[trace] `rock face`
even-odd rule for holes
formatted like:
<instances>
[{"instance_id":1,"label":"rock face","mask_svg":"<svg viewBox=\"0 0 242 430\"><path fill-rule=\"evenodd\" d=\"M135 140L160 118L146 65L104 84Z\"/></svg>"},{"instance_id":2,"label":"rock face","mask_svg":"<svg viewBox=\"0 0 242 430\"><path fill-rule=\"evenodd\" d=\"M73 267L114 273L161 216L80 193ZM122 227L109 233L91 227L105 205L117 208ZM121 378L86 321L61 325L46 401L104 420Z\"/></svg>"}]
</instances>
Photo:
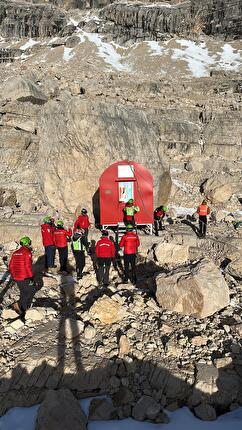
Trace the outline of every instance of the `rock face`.
<instances>
[{"instance_id":1,"label":"rock face","mask_svg":"<svg viewBox=\"0 0 242 430\"><path fill-rule=\"evenodd\" d=\"M143 3L139 4L131 2L126 3L116 2L108 6L101 11L101 17L109 21L106 25L109 30L112 29L114 34L123 40L134 39L143 39L147 38L157 40L162 39L168 34L175 34L179 35L183 34L196 33L202 30L207 34L212 34L241 35L242 33L240 22L241 22L241 12L239 0L235 1L231 0L225 3L215 2L212 0L205 0L201 9L201 2L198 0L191 0L187 2L171 2L172 5L162 1L153 5Z\"/></svg>"},{"instance_id":2,"label":"rock face","mask_svg":"<svg viewBox=\"0 0 242 430\"><path fill-rule=\"evenodd\" d=\"M23 37L47 37L57 34L66 24L66 20L65 15L56 8L49 5L34 5L21 3L17 3L10 1L0 1L0 37L14 37L18 38Z\"/></svg>"},{"instance_id":3,"label":"rock face","mask_svg":"<svg viewBox=\"0 0 242 430\"><path fill-rule=\"evenodd\" d=\"M159 304L166 309L178 312L187 315L192 315L199 318L204 318L215 313L229 304L229 289L223 277L212 261L205 260L205 259L195 265L181 271L177 270L172 273L159 275L156 279L157 288L156 297Z\"/></svg>"},{"instance_id":4,"label":"rock face","mask_svg":"<svg viewBox=\"0 0 242 430\"><path fill-rule=\"evenodd\" d=\"M162 172L162 162L158 159L150 159L149 155L153 151L154 143L157 139L158 128L149 128L152 118L149 114L138 109L129 108L107 103L91 102L87 99L73 98L61 104L53 101L45 105L44 111L41 122L41 135L39 161L40 180L44 193L49 201L55 200L56 206L65 208L74 211L80 202L90 200L90 195L94 195L97 189L97 183L92 179L97 176L97 168L100 173L111 163L124 157L120 154L129 154L129 159L135 159L153 172ZM155 185L157 190L160 175L155 174ZM105 146L100 145L100 136L105 140ZM95 116L95 120L90 128L90 118ZM83 138L86 143L83 145Z\"/></svg>"},{"instance_id":5,"label":"rock face","mask_svg":"<svg viewBox=\"0 0 242 430\"><path fill-rule=\"evenodd\" d=\"M58 391L50 390L48 391L43 402L40 407L38 412L36 426L36 430L65 430L68 428L75 430L86 430L86 417L79 403L70 391L66 389L56 390Z\"/></svg>"}]
</instances>

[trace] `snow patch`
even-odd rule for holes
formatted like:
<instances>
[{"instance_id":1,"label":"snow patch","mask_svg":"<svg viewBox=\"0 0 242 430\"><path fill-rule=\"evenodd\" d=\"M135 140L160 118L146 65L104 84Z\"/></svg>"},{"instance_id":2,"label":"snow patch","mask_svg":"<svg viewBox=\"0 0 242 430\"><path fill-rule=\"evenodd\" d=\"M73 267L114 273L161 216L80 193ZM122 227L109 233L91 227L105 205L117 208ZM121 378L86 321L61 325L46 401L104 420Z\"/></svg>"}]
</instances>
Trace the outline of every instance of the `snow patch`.
<instances>
[{"instance_id":1,"label":"snow patch","mask_svg":"<svg viewBox=\"0 0 242 430\"><path fill-rule=\"evenodd\" d=\"M173 206L172 204L171 209L174 209L178 217L179 216L184 216L188 215L192 216L196 210L195 208L191 208L178 206Z\"/></svg>"},{"instance_id":2,"label":"snow patch","mask_svg":"<svg viewBox=\"0 0 242 430\"><path fill-rule=\"evenodd\" d=\"M64 61L68 62L75 54L76 53L72 53L72 52L74 48L72 48L64 47L63 58Z\"/></svg>"},{"instance_id":3,"label":"snow patch","mask_svg":"<svg viewBox=\"0 0 242 430\"><path fill-rule=\"evenodd\" d=\"M237 51L229 44L227 43L223 46L222 51L221 58L218 64L222 69L238 71L240 67L242 64L242 57L239 51L235 52Z\"/></svg>"},{"instance_id":4,"label":"snow patch","mask_svg":"<svg viewBox=\"0 0 242 430\"><path fill-rule=\"evenodd\" d=\"M74 25L76 28L77 26L80 21L75 20L74 18L70 18L69 23L68 21L67 25Z\"/></svg>"},{"instance_id":5,"label":"snow patch","mask_svg":"<svg viewBox=\"0 0 242 430\"><path fill-rule=\"evenodd\" d=\"M36 41L31 38L30 38L26 43L19 48L22 50L26 50L33 47L35 45L39 43L39 42Z\"/></svg>"},{"instance_id":6,"label":"snow patch","mask_svg":"<svg viewBox=\"0 0 242 430\"><path fill-rule=\"evenodd\" d=\"M102 59L103 57L104 61L118 71L130 71L130 67L126 64L121 63L122 57L115 49L115 45L103 41L101 36L100 36L96 33L89 33L83 32L83 33L89 41L93 43L97 46L98 50L98 54Z\"/></svg>"},{"instance_id":7,"label":"snow patch","mask_svg":"<svg viewBox=\"0 0 242 430\"><path fill-rule=\"evenodd\" d=\"M129 418L130 419L107 421L97 421L88 423L88 430L184 430L237 430L241 429L242 421L242 407L239 408L220 417L215 421L210 422L198 420L186 406L173 412L166 411L171 421L167 424L155 424L144 422L139 422ZM10 410L2 417L0 417L0 430L34 430L39 405L27 408L14 408ZM88 415L89 405L92 398L80 400L80 403L86 415Z\"/></svg>"},{"instance_id":8,"label":"snow patch","mask_svg":"<svg viewBox=\"0 0 242 430\"><path fill-rule=\"evenodd\" d=\"M150 50L150 55L153 56L162 56L164 52L164 47L160 45L160 43L156 41L149 41L147 42L146 42Z\"/></svg>"},{"instance_id":9,"label":"snow patch","mask_svg":"<svg viewBox=\"0 0 242 430\"><path fill-rule=\"evenodd\" d=\"M214 56L210 56L207 48L205 42L197 43L193 41L182 39L180 39L176 42L181 45L182 49L175 49L171 59L177 60L178 59L186 61L189 69L194 77L204 77L209 76L209 72L208 67L213 64L214 64L215 60Z\"/></svg>"}]
</instances>

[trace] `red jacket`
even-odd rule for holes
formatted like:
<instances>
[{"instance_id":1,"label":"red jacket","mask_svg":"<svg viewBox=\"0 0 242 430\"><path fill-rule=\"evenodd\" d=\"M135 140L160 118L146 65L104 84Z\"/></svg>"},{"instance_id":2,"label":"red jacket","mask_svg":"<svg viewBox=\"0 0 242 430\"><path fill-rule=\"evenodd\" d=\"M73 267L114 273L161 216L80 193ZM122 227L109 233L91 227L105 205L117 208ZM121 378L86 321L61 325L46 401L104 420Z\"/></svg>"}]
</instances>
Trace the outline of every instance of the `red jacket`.
<instances>
[{"instance_id":1,"label":"red jacket","mask_svg":"<svg viewBox=\"0 0 242 430\"><path fill-rule=\"evenodd\" d=\"M9 270L14 281L21 281L27 278L31 278L33 277L32 266L32 253L30 249L28 247L22 246L12 254L9 265Z\"/></svg>"},{"instance_id":2,"label":"red jacket","mask_svg":"<svg viewBox=\"0 0 242 430\"><path fill-rule=\"evenodd\" d=\"M61 229L56 229L53 233L54 245L58 248L63 248L68 246L67 238L72 236L72 232L70 228L67 232L67 230L63 228Z\"/></svg>"},{"instance_id":3,"label":"red jacket","mask_svg":"<svg viewBox=\"0 0 242 430\"><path fill-rule=\"evenodd\" d=\"M198 207L197 212L199 216L206 216L210 214L210 209L206 204L202 204Z\"/></svg>"},{"instance_id":4,"label":"red jacket","mask_svg":"<svg viewBox=\"0 0 242 430\"><path fill-rule=\"evenodd\" d=\"M43 246L46 247L44 246L54 245L53 232L54 234L55 228L55 227L47 223L41 225L41 230Z\"/></svg>"},{"instance_id":5,"label":"red jacket","mask_svg":"<svg viewBox=\"0 0 242 430\"><path fill-rule=\"evenodd\" d=\"M107 237L102 237L97 243L95 249L96 256L99 258L109 258L107 257L113 258L115 255L115 247L113 242Z\"/></svg>"},{"instance_id":6,"label":"red jacket","mask_svg":"<svg viewBox=\"0 0 242 430\"><path fill-rule=\"evenodd\" d=\"M137 234L133 232L126 232L123 236L119 244L120 249L121 248L124 247L124 254L133 254L137 253L138 248L140 244L140 242L139 238Z\"/></svg>"},{"instance_id":7,"label":"red jacket","mask_svg":"<svg viewBox=\"0 0 242 430\"><path fill-rule=\"evenodd\" d=\"M89 228L90 226L89 218L88 215L79 215L79 216L75 222L74 225L74 233L78 225L81 228Z\"/></svg>"}]
</instances>

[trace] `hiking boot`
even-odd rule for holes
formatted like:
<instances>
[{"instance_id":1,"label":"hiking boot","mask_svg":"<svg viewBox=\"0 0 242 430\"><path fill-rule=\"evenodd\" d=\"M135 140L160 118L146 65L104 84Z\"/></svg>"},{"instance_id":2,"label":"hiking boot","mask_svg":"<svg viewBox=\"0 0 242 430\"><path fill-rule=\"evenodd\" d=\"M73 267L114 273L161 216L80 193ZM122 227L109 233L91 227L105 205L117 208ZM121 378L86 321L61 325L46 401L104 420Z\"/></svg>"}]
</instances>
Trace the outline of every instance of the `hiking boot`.
<instances>
[{"instance_id":1,"label":"hiking boot","mask_svg":"<svg viewBox=\"0 0 242 430\"><path fill-rule=\"evenodd\" d=\"M19 315L22 315L23 313L17 302L15 304L14 302L11 306L14 311Z\"/></svg>"}]
</instances>

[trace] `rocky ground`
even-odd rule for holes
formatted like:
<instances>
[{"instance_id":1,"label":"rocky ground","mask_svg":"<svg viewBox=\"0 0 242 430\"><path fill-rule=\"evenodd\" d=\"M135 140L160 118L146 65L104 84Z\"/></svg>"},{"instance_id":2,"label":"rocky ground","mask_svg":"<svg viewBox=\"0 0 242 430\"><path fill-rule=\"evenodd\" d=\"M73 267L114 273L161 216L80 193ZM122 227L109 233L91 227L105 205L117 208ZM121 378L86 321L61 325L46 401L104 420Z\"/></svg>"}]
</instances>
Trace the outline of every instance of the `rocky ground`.
<instances>
[{"instance_id":1,"label":"rocky ground","mask_svg":"<svg viewBox=\"0 0 242 430\"><path fill-rule=\"evenodd\" d=\"M112 268L110 285L106 288L98 287L94 269L95 259L88 256L83 279L76 283L72 266L74 260L70 260L70 272L67 276L57 275L50 277L43 276L41 250L35 253L35 270L39 286L34 298L32 308L27 312L26 323L22 323L7 306L17 298L17 290L6 283L1 287L1 335L2 339L1 364L1 413L16 405L30 405L41 402L51 389L70 389L77 399L103 393L111 395L112 405L95 405L97 416L106 419L121 418L132 416L139 420L150 420L154 422L167 422L167 416L159 411L161 407L173 410L185 404L201 419L215 419L217 415L237 407L242 403L241 390L242 349L241 342L242 320L241 316L242 300L241 280L242 276L240 231L223 222L209 225L209 236L201 240L188 225L178 218L175 224L169 225L158 239L141 234L142 243L138 266L138 282L136 286L122 283L122 267ZM177 273L184 283L180 287L180 293L183 297L182 308L177 308L178 297L172 302L172 295L179 286L174 278ZM165 289L170 284L169 301L162 305L164 299L161 280L166 277ZM201 303L205 303L207 315L203 314ZM4 248L1 253L7 257L10 251ZM198 292L193 296L192 291L197 288ZM93 237L98 238L98 233L93 232Z\"/></svg>"}]
</instances>

